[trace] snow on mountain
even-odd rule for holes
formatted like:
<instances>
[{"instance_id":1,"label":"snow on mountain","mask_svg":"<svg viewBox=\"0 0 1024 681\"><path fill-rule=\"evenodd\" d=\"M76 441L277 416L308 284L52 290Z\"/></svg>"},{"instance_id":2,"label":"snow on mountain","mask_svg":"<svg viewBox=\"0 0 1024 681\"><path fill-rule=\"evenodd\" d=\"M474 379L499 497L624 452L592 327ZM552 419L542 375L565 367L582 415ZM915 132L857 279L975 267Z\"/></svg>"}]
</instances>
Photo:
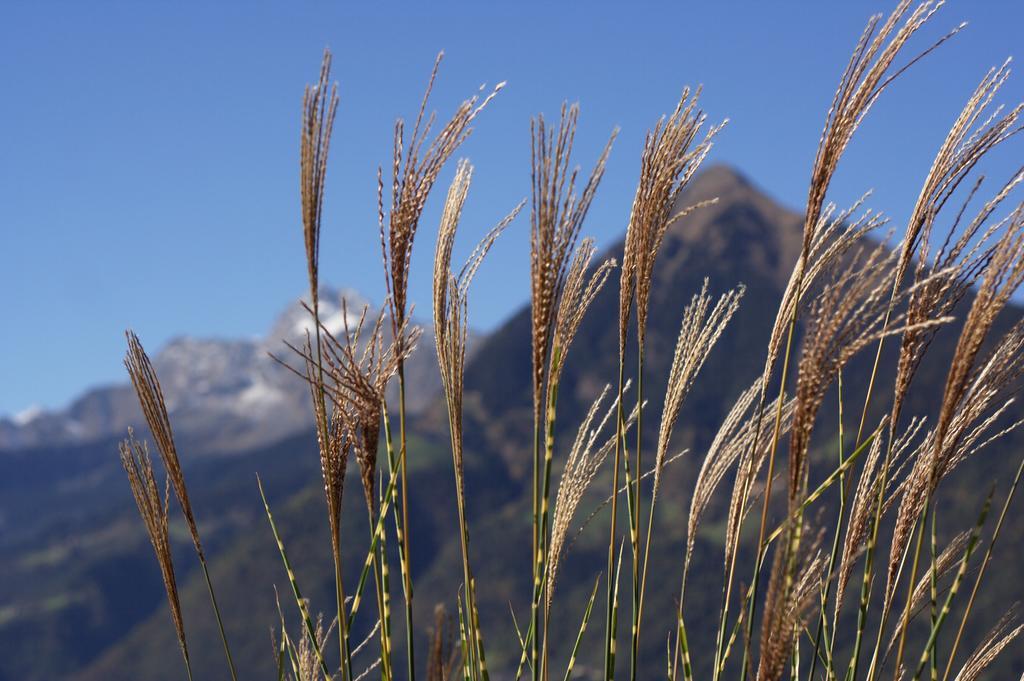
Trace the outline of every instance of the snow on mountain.
<instances>
[{"instance_id":1,"label":"snow on mountain","mask_svg":"<svg viewBox=\"0 0 1024 681\"><path fill-rule=\"evenodd\" d=\"M194 452L230 452L273 441L310 426L308 387L270 354L286 361L297 359L285 343L300 346L313 326L309 314L298 300L279 315L266 337L252 340L175 338L152 357L163 388L177 439ZM127 383L120 385L97 388L83 394L64 410L49 412L32 407L11 418L0 418L0 450L86 441L125 433L129 426L137 426L143 422L135 397ZM429 404L440 388L431 333L427 331L407 365L407 374L412 384L407 405L412 413ZM364 306L368 306L368 316L379 313L364 296L351 289L323 289L320 296L320 320L332 334L343 334L347 309L349 329L354 330Z\"/></svg>"},{"instance_id":2,"label":"snow on mountain","mask_svg":"<svg viewBox=\"0 0 1024 681\"><path fill-rule=\"evenodd\" d=\"M25 426L44 414L45 410L38 405L32 405L27 408L19 412L12 417L12 422L19 426Z\"/></svg>"}]
</instances>

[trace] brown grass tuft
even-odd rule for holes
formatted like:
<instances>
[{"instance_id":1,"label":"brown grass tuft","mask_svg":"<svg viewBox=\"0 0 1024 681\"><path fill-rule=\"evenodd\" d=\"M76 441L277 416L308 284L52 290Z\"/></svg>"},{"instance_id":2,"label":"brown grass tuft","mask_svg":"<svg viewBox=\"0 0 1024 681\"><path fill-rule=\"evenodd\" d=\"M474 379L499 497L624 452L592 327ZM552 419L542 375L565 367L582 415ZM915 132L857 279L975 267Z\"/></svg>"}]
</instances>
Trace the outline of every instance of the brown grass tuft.
<instances>
[{"instance_id":1,"label":"brown grass tuft","mask_svg":"<svg viewBox=\"0 0 1024 681\"><path fill-rule=\"evenodd\" d=\"M160 569L177 637L188 671L191 678L189 656L173 563L169 533L168 502L170 479L165 480L164 491L161 495L154 473L151 459L146 444L135 440L133 432L129 428L129 438L119 444L121 463L128 477L130 487L157 559Z\"/></svg>"},{"instance_id":2,"label":"brown grass tuft","mask_svg":"<svg viewBox=\"0 0 1024 681\"><path fill-rule=\"evenodd\" d=\"M331 52L325 49L318 83L305 88L303 100L302 130L300 144L300 187L303 228L312 305L314 310L319 310L319 277L318 270L321 221L329 145L339 98L336 83L328 89L330 76Z\"/></svg>"},{"instance_id":3,"label":"brown grass tuft","mask_svg":"<svg viewBox=\"0 0 1024 681\"><path fill-rule=\"evenodd\" d=\"M178 500L190 532L195 549L201 561L205 560L204 553L175 444L173 434L162 390L158 378L150 360L137 336L130 329L126 334L128 350L124 361L151 433L156 441L158 451Z\"/></svg>"},{"instance_id":4,"label":"brown grass tuft","mask_svg":"<svg viewBox=\"0 0 1024 681\"><path fill-rule=\"evenodd\" d=\"M684 88L674 113L666 119L664 115L647 135L641 157L640 176L627 229L620 285L620 361L625 351L626 329L634 294L637 313L637 332L640 347L644 345L654 264L665 235L670 226L693 210L717 200L706 201L673 214L678 198L711 150L713 139L726 123L711 127L698 142L698 136L706 121L706 115L697 106L700 94L700 88L691 96L690 88Z\"/></svg>"},{"instance_id":5,"label":"brown grass tuft","mask_svg":"<svg viewBox=\"0 0 1024 681\"><path fill-rule=\"evenodd\" d=\"M472 166L463 160L459 165L447 196L441 221L435 254L433 295L434 309L434 331L437 356L447 403L451 428L453 455L456 468L459 493L463 492L462 412L467 336L468 294L471 282L484 258L498 237L518 214L522 207L521 203L481 240L457 274L453 272L451 262L457 229L472 177Z\"/></svg>"},{"instance_id":6,"label":"brown grass tuft","mask_svg":"<svg viewBox=\"0 0 1024 681\"><path fill-rule=\"evenodd\" d=\"M776 551L765 601L760 638L761 656L757 671L757 681L776 681L782 678L790 662L792 650L800 635L819 586L825 561L817 548L820 540L799 560L792 559L785 550ZM786 534L803 532L793 522ZM788 545L792 543L787 535L785 541Z\"/></svg>"},{"instance_id":7,"label":"brown grass tuft","mask_svg":"<svg viewBox=\"0 0 1024 681\"><path fill-rule=\"evenodd\" d=\"M598 442L612 416L618 409L618 397L614 398L600 421L594 427L594 422L610 389L607 385L591 406L581 423L567 459L557 490L553 513L546 595L548 609L552 603L560 563L569 547L567 540L570 528L579 505L601 467L615 446L615 434L611 433L598 447ZM635 423L639 409L637 405L627 419L623 430L627 431ZM623 391L629 390L628 380Z\"/></svg>"},{"instance_id":8,"label":"brown grass tuft","mask_svg":"<svg viewBox=\"0 0 1024 681\"><path fill-rule=\"evenodd\" d=\"M556 315L569 271L573 250L587 213L603 174L606 161L616 134L612 134L579 197L575 192L578 169L570 170L570 160L579 112L578 106L563 105L557 131L549 131L542 115L531 121L532 155L531 266L531 287L533 386L535 417L537 424L541 421L546 375L551 348L554 341Z\"/></svg>"},{"instance_id":9,"label":"brown grass tuft","mask_svg":"<svg viewBox=\"0 0 1024 681\"><path fill-rule=\"evenodd\" d=\"M708 281L705 279L701 292L694 296L684 312L669 374L660 427L656 454L654 483L652 495L652 507L660 486L660 480L673 430L687 395L711 351L736 311L745 290L743 286L721 295L715 305L711 307L712 298L707 292Z\"/></svg>"},{"instance_id":10,"label":"brown grass tuft","mask_svg":"<svg viewBox=\"0 0 1024 681\"><path fill-rule=\"evenodd\" d=\"M428 139L435 120L434 113L424 119L427 105L443 55L441 52L436 59L408 144L404 135L404 122L401 118L395 123L390 207L385 217L383 173L378 169L378 206L380 234L386 286L391 313L393 332L400 350L406 341L399 335L408 316L407 297L407 286L413 244L426 201L442 168L472 131L470 124L505 84L500 82L493 91L481 100L479 96L474 96L462 102L451 118L428 143Z\"/></svg>"},{"instance_id":11,"label":"brown grass tuft","mask_svg":"<svg viewBox=\"0 0 1024 681\"><path fill-rule=\"evenodd\" d=\"M1019 608L1016 603L999 621L996 625L982 640L969 657L955 678L955 681L976 681L1001 652L1017 639L1024 630L1024 624L1015 624L1018 619Z\"/></svg>"}]
</instances>

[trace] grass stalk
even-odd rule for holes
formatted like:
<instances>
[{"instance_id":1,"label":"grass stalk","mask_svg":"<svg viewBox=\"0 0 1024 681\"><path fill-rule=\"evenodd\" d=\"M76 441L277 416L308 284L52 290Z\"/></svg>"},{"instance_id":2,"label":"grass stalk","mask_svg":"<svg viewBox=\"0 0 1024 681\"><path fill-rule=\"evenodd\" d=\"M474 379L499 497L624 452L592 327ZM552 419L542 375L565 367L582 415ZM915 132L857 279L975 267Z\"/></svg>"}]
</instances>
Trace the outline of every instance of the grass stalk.
<instances>
[{"instance_id":1,"label":"grass stalk","mask_svg":"<svg viewBox=\"0 0 1024 681\"><path fill-rule=\"evenodd\" d=\"M845 473L840 475L839 486L839 508L821 599L822 600L816 632L813 640L814 646L811 658L811 666L807 677L809 681L813 679L817 666L823 633L827 627L826 607L831 593L832 579L836 562L838 558L841 541L841 533L847 500ZM837 375L838 409L838 457L840 469L844 466L844 429L843 406L843 389L842 370L840 369ZM834 640L828 640L826 652L830 655ZM859 428L863 427L863 422Z\"/></svg>"},{"instance_id":2,"label":"grass stalk","mask_svg":"<svg viewBox=\"0 0 1024 681\"><path fill-rule=\"evenodd\" d=\"M572 673L577 657L578 651L588 624L596 597L600 581L600 575L595 581L594 585L585 610L582 621L573 646L567 666L563 681L570 681Z\"/></svg>"},{"instance_id":3,"label":"grass stalk","mask_svg":"<svg viewBox=\"0 0 1024 681\"><path fill-rule=\"evenodd\" d=\"M618 375L618 401L616 421L616 433L610 517L610 529L607 562L607 575L617 575L617 568L615 560L615 547L617 536L617 529L619 476L623 451L623 444L625 425L625 418L623 404L624 380L624 366L620 360ZM614 585L611 579L607 583L607 599L604 656L604 680L610 681L614 680L614 638L615 624L613 620L615 592L617 588L617 577Z\"/></svg>"},{"instance_id":4,"label":"grass stalk","mask_svg":"<svg viewBox=\"0 0 1024 681\"><path fill-rule=\"evenodd\" d=\"M948 660L942 681L947 681L954 662L957 651L980 586L992 556L996 542L998 538L1012 500L1024 472L1024 459L1022 459L1006 497L990 541L983 558L964 612L950 651Z\"/></svg>"},{"instance_id":5,"label":"grass stalk","mask_svg":"<svg viewBox=\"0 0 1024 681\"><path fill-rule=\"evenodd\" d=\"M381 675L382 681L388 681L392 678L391 663L390 620L389 606L385 597L385 587L388 577L387 573L386 556L383 551L383 540L373 550L374 556L373 561L374 581L378 610L380 617ZM375 523L372 515L370 515L370 534L372 542L375 529Z\"/></svg>"},{"instance_id":6,"label":"grass stalk","mask_svg":"<svg viewBox=\"0 0 1024 681\"><path fill-rule=\"evenodd\" d=\"M938 598L937 589L937 551L936 546L937 540L936 536L937 528L937 509L932 510L930 528L930 562L929 579L930 623L933 628L937 626L938 615L937 602ZM937 640L933 640L929 651L929 669L931 681L937 681Z\"/></svg>"},{"instance_id":7,"label":"grass stalk","mask_svg":"<svg viewBox=\"0 0 1024 681\"><path fill-rule=\"evenodd\" d=\"M401 522L399 526L398 506L395 507L395 520L400 553L405 610L405 627L409 681L415 681L416 674L414 643L413 598L413 585L411 573L408 509L407 447L406 430L406 386L404 368L404 359L400 359L397 370L399 383L399 436L400 450L398 464L401 481Z\"/></svg>"},{"instance_id":8,"label":"grass stalk","mask_svg":"<svg viewBox=\"0 0 1024 681\"><path fill-rule=\"evenodd\" d=\"M913 557L907 591L907 603L911 599L917 578L924 538L932 504L930 498L926 503L921 515L917 520L916 537L913 552ZM899 639L895 666L894 679L898 676L902 664L905 648L907 631L908 631L912 612L907 608L899 624Z\"/></svg>"},{"instance_id":9,"label":"grass stalk","mask_svg":"<svg viewBox=\"0 0 1024 681\"><path fill-rule=\"evenodd\" d=\"M237 681L237 677L234 663L225 631L219 607L216 598L206 560L203 557L200 561L209 596L214 612L218 627L219 633L232 680Z\"/></svg>"},{"instance_id":10,"label":"grass stalk","mask_svg":"<svg viewBox=\"0 0 1024 681\"><path fill-rule=\"evenodd\" d=\"M630 680L636 681L641 617L642 613L643 589L646 578L646 555L641 567L640 547L641 525L641 492L640 487L642 472L642 437L644 350L641 344L638 348L637 371L637 402L638 406L636 436L636 479L634 483L634 501L631 516L631 532L633 600L630 659ZM654 509L652 500L646 546L649 553Z\"/></svg>"},{"instance_id":11,"label":"grass stalk","mask_svg":"<svg viewBox=\"0 0 1024 681\"><path fill-rule=\"evenodd\" d=\"M535 418L534 431L532 495L533 499L532 536L532 559L531 568L533 580L530 608L530 623L527 635L527 642L529 646L529 661L532 681L540 681L539 650L540 613L539 604L542 597L543 579L541 568L543 563L542 550L541 503L542 450L541 439L542 426L540 418Z\"/></svg>"},{"instance_id":12,"label":"grass stalk","mask_svg":"<svg viewBox=\"0 0 1024 681\"><path fill-rule=\"evenodd\" d=\"M968 567L970 559L979 541L980 533L989 512L994 492L994 488L988 495L965 550L964 555L941 610L931 628L930 635L919 660L913 679L919 679L932 654L939 632L950 612L952 603L956 597Z\"/></svg>"},{"instance_id":13,"label":"grass stalk","mask_svg":"<svg viewBox=\"0 0 1024 681\"><path fill-rule=\"evenodd\" d=\"M775 419L770 451L768 459L768 468L762 505L758 544L759 548L755 560L750 591L751 595L747 604L748 609L747 626L745 640L750 640L752 635L760 573L763 565L764 554L762 548L764 544L769 504L773 485L775 461L781 432L782 414L786 391L786 383L795 332L798 306L794 303L793 312L788 327ZM745 648L741 672L741 680L746 681L750 659L749 652Z\"/></svg>"},{"instance_id":14,"label":"grass stalk","mask_svg":"<svg viewBox=\"0 0 1024 681\"><path fill-rule=\"evenodd\" d=\"M540 668L540 677L546 680L548 663L548 623L550 614L544 595L549 559L549 548L548 525L550 513L550 503L551 473L553 461L559 382L558 377L561 372L557 370L562 359L560 346L556 343L552 351L552 365L555 370L551 372L552 382L549 388L549 395L545 421L544 463L541 488L539 534L540 541L537 570L539 578L532 605L535 633L534 640L542 638ZM541 601L545 601L543 617L543 631L537 626L540 616L539 610Z\"/></svg>"},{"instance_id":15,"label":"grass stalk","mask_svg":"<svg viewBox=\"0 0 1024 681\"><path fill-rule=\"evenodd\" d=\"M322 672L327 679L331 677L319 644L314 623L307 606L307 602L302 595L298 582L272 514L259 476L257 476L257 484L269 523L291 586L295 602L303 619L304 624L312 646Z\"/></svg>"}]
</instances>

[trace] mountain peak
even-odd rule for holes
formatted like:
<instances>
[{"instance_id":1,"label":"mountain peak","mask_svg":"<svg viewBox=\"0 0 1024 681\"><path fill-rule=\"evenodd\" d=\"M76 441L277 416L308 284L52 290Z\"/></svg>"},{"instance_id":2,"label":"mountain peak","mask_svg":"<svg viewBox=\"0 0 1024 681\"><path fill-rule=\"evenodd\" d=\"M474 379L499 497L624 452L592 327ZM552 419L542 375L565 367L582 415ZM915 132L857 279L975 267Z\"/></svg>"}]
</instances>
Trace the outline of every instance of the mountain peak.
<instances>
[{"instance_id":1,"label":"mountain peak","mask_svg":"<svg viewBox=\"0 0 1024 681\"><path fill-rule=\"evenodd\" d=\"M702 196L709 198L716 197L734 196L744 192L753 192L758 193L751 181L737 169L732 166L722 163L715 163L699 171L689 184L686 193L695 198Z\"/></svg>"}]
</instances>

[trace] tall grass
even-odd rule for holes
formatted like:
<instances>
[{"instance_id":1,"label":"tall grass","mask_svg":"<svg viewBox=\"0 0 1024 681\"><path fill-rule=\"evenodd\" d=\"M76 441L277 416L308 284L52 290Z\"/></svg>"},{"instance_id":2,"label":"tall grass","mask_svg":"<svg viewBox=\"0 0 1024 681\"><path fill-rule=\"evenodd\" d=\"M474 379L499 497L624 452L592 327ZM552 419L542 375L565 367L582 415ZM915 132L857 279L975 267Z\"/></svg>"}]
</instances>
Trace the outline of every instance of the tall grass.
<instances>
[{"instance_id":1,"label":"tall grass","mask_svg":"<svg viewBox=\"0 0 1024 681\"><path fill-rule=\"evenodd\" d=\"M1013 608L972 653L961 646L1024 466L1006 490L994 532L984 530L993 495L977 499L978 521L940 548L935 518L945 481L959 466L1020 425L1013 397L1024 369L1024 321L997 335L996 321L1024 281L1024 202L1006 209L1024 173L1017 173L987 196L977 173L978 162L1021 130L1021 109L993 106L1010 72L1006 64L986 73L943 139L900 240L870 240L888 221L859 202L844 211L828 202L831 181L865 116L901 73L960 30L959 26L909 59L903 53L942 3L901 1L890 15L871 17L847 64L826 117L810 175L800 251L765 342L763 370L736 399L706 452L672 454L683 404L742 302L743 286L714 297L708 280L679 311L650 308L658 256L669 228L686 230L688 216L712 202L680 207L684 190L710 152L723 125L708 126L696 91L684 90L675 111L657 121L644 143L619 276L618 371L587 412L566 452L558 444L559 387L581 322L618 264L610 259L595 263L596 247L581 235L616 133L584 181L571 163L580 107L565 105L555 126L539 115L531 122L530 273L532 437L531 522L529 566L528 620L513 615L505 631L484 633L467 501L464 401L471 282L500 234L517 218L521 203L484 236L459 269L451 263L474 169L459 161L444 203L434 255L433 330L448 420L461 567L456 601L457 627L440 605L427 646L426 679L490 680L485 641L519 658L518 669L493 670L495 678L571 679L603 580L604 628L595 663L605 680L644 677L661 664L642 659L644 635L666 638L666 678L813 679L975 679L1023 632ZM498 91L465 100L437 131L426 107L441 61L436 62L409 138L400 119L395 126L390 184L378 173L378 210L387 303L375 318L364 307L355 325L335 334L319 320L319 244L328 155L338 100L326 52L317 84L305 90L301 141L301 211L307 260L311 332L284 362L310 387L330 530L337 612L331 625L312 618L269 507L265 507L304 627L296 639L283 627L276 642L278 678L416 678L418 667L408 499L418 493L407 472L408 457L405 363L420 338L407 292L413 246L425 205L442 171ZM572 605L554 597L581 504L598 479L612 486L597 514L608 514L607 565L594 566L594 585L574 631L553 625L552 613ZM232 676L234 667L158 379L137 338L129 333L128 369L203 568ZM192 674L168 540L168 509L144 444L131 440L121 447L122 461L160 565L186 669ZM726 482L720 609L697 617L688 612L686 594L697 532ZM644 447L645 355L650 314L681 314L656 440ZM906 414L906 398L935 336L956 314L964 316L935 415ZM658 501L685 509L687 538L676 579L650 579ZM341 534L342 499L350 457L355 459L367 512L368 540ZM395 540L403 594L404 665L395 659L388 539ZM675 618L667 632L644 629L644 606L655 594L674 603ZM844 367L873 348L874 358L864 395L852 395L843 382ZM697 473L692 495L663 489L664 471L679 459ZM824 468L810 454L838 430L838 459ZM692 651L686 623L699 622L711 647ZM359 612L374 622L361 644L350 638ZM627 636L619 626L621 593L632 602ZM894 367L883 362L883 344L892 337L899 346ZM565 672L551 668L554 648L571 651ZM363 562L359 576L345 574L344 550ZM360 611L370 581L376 613ZM398 383L397 419L385 395ZM373 649L373 659L354 667L357 653ZM965 603L963 588L972 569L978 570ZM327 635L337 628L337 656ZM837 409L825 404L835 385Z\"/></svg>"}]
</instances>

